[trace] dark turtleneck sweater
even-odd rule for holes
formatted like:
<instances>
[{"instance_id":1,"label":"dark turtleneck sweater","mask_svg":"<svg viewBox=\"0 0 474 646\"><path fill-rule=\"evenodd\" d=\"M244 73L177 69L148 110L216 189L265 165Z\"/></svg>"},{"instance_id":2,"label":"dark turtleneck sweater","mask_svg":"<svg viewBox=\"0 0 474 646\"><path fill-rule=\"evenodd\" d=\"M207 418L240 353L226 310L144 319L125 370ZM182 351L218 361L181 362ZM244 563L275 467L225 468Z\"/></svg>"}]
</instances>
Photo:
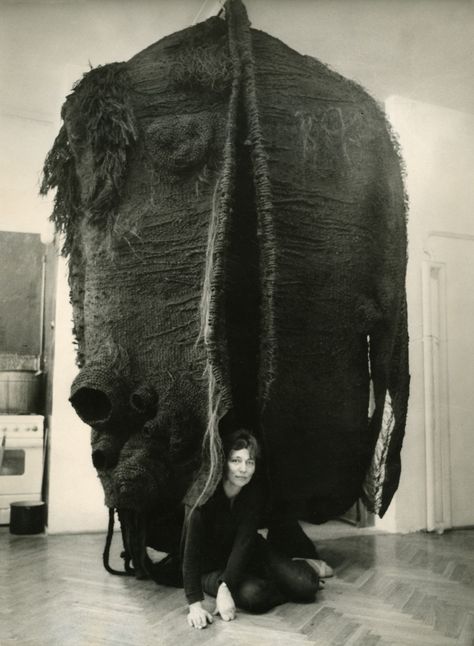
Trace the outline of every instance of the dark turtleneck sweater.
<instances>
[{"instance_id":1,"label":"dark turtleneck sweater","mask_svg":"<svg viewBox=\"0 0 474 646\"><path fill-rule=\"evenodd\" d=\"M189 604L205 599L200 578L205 573L217 570L223 570L220 580L226 584L232 593L242 578L254 553L257 535L262 516L264 497L261 489L256 481L251 481L232 500L226 496L222 482L217 488L214 494L203 506L195 508L188 516L186 524L183 559L183 575L185 594Z\"/></svg>"}]
</instances>

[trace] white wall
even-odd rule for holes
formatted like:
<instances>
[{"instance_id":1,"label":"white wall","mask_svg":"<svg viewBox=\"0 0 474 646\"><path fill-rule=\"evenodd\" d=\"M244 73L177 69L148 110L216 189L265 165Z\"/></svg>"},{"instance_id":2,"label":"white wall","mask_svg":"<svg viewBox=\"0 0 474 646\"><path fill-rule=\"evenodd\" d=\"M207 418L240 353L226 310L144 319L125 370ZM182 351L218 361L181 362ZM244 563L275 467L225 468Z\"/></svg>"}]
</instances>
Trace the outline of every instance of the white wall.
<instances>
[{"instance_id":1,"label":"white wall","mask_svg":"<svg viewBox=\"0 0 474 646\"><path fill-rule=\"evenodd\" d=\"M36 232L45 229L51 201L37 198L39 174L45 155L57 133L60 106L73 81L90 67L127 58L169 33L190 25L201 7L201 0L138 0L28 1L2 2L0 66L2 92L0 98L0 228ZM393 93L474 113L474 89L472 82L473 3L464 0L247 0L246 4L254 27L270 32L301 52L316 56L341 73L362 83L381 102ZM62 266L59 273L55 378L51 446L50 531L102 530L105 519L100 488L89 459L89 435L66 401L74 370L70 311ZM429 167L408 161L409 189L413 196L411 213L422 213L423 227L410 223L411 255L421 258L425 229L442 226L437 218L451 210L467 215L472 206L466 185L456 177L464 158L455 167L444 163L444 131L451 130L446 143L459 152L461 139L469 129L462 115L431 113L430 119L415 109L391 110L410 160L422 151ZM404 469L398 502L388 511L386 524L404 529L422 527L425 510L424 492L418 476L423 462L424 443L418 427L423 423L419 391L422 386L422 374L414 370L408 436L404 449ZM412 368L420 363L421 335L419 315L411 316L412 348ZM419 267L412 266L410 281L417 286ZM415 313L419 297L415 289L411 297ZM439 184L442 173L444 187L432 190L431 181ZM427 150L427 139L420 134L425 131L433 137ZM405 507L410 492L414 503Z\"/></svg>"},{"instance_id":2,"label":"white wall","mask_svg":"<svg viewBox=\"0 0 474 646\"><path fill-rule=\"evenodd\" d=\"M410 345L411 390L406 435L402 453L402 475L399 489L385 518L377 523L379 527L393 531L411 531L427 527L427 494L426 431L430 420L426 420L427 390L425 360L430 341L423 318L423 305L427 298L423 285L423 264L431 258L436 259L431 250L433 232L470 236L474 234L474 195L472 179L474 175L474 116L468 114L398 97L391 97L386 105L390 120L398 134L406 167L406 185L410 201L408 226L409 246L409 258L407 282ZM474 328L474 321L465 320L465 325ZM446 424L440 431L446 435L449 431Z\"/></svg>"},{"instance_id":3,"label":"white wall","mask_svg":"<svg viewBox=\"0 0 474 646\"><path fill-rule=\"evenodd\" d=\"M71 329L72 310L68 305L68 295L67 268L65 260L61 257L58 268L56 321L55 326L55 354L53 388L53 406L50 432L48 529L49 533L103 530L107 528L107 515L104 506L101 486L91 462L90 429L79 420L68 400L70 385L77 373L72 348L73 339Z\"/></svg>"},{"instance_id":4,"label":"white wall","mask_svg":"<svg viewBox=\"0 0 474 646\"><path fill-rule=\"evenodd\" d=\"M48 229L47 222L51 206L49 200L40 201L38 198L40 171L45 154L55 134L53 123L19 115L1 113L0 118L1 145L0 166L0 229L5 230L40 233Z\"/></svg>"}]
</instances>

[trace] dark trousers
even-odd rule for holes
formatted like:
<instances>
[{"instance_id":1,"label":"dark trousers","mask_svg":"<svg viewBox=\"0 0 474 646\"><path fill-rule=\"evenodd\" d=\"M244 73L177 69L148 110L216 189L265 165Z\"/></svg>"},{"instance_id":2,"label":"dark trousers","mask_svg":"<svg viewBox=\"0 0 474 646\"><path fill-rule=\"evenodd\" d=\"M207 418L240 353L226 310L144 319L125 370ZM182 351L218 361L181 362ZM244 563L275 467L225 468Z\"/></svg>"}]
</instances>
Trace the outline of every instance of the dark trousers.
<instances>
[{"instance_id":1,"label":"dark trousers","mask_svg":"<svg viewBox=\"0 0 474 646\"><path fill-rule=\"evenodd\" d=\"M319 585L319 578L315 571L304 561L294 561L272 548L263 538L259 537L255 558L232 593L236 606L251 613L263 613L278 605L289 601L305 603L314 601ZM215 597L219 587L223 570L215 570L202 575L203 590L208 594Z\"/></svg>"}]
</instances>

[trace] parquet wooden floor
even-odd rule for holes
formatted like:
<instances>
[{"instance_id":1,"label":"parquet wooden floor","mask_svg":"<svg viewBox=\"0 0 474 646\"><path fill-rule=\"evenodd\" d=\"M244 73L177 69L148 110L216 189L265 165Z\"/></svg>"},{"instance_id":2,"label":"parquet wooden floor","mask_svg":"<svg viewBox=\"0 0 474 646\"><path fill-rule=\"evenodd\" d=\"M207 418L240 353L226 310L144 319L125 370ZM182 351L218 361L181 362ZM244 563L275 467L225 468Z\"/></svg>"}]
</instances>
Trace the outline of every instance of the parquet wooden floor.
<instances>
[{"instance_id":1,"label":"parquet wooden floor","mask_svg":"<svg viewBox=\"0 0 474 646\"><path fill-rule=\"evenodd\" d=\"M354 529L341 533L337 526L310 527L312 537L320 536L318 544L322 556L335 567L336 577L328 580L316 603L307 605L285 604L260 617L239 613L237 620L228 624L220 620L204 631L191 630L185 623L186 609L182 590L161 587L153 582L109 575L102 567L101 560L104 535L11 536L5 528L0 528L0 646L192 646L204 644L211 646L474 646L474 530L458 530L439 535L426 534L392 535ZM118 568L120 541L116 534L112 561Z\"/></svg>"}]
</instances>

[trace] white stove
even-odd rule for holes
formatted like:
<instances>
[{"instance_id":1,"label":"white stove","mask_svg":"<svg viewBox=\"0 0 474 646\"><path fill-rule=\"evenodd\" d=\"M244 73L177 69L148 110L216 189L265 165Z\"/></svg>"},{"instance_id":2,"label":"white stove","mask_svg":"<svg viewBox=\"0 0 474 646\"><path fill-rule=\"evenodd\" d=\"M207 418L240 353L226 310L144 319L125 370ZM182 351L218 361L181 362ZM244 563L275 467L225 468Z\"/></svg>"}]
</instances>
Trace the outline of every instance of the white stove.
<instances>
[{"instance_id":1,"label":"white stove","mask_svg":"<svg viewBox=\"0 0 474 646\"><path fill-rule=\"evenodd\" d=\"M41 491L43 474L44 452L44 416L32 415L0 415L0 524L10 524L10 503L17 501L41 501Z\"/></svg>"}]
</instances>

